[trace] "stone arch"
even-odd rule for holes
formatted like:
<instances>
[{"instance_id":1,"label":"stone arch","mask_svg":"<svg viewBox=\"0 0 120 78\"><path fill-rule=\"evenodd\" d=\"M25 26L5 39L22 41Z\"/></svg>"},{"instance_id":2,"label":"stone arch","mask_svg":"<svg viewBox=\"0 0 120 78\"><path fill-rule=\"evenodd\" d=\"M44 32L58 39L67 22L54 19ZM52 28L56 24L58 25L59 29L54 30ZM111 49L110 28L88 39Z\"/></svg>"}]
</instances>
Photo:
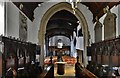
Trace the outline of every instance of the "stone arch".
<instances>
[{"instance_id":1,"label":"stone arch","mask_svg":"<svg viewBox=\"0 0 120 78\"><path fill-rule=\"evenodd\" d=\"M49 20L55 13L61 10L66 10L72 13L73 14L74 14L70 4L66 2L62 2L60 3L59 3L55 5L48 9L44 15L43 16L40 22L40 26L38 36L39 43L41 46L41 56L43 56L39 59L41 59L41 65L43 65L43 61L44 59L43 54L44 56L43 52L44 54L44 45L45 43L44 38L45 40L46 27ZM87 64L87 56L86 58L87 52L87 47L85 46L88 46L88 39L89 41L88 34L89 36L88 31L88 27L87 22L84 16L80 10L78 9L76 9L76 15L75 13L76 18L80 21L82 28L83 31L82 31L84 39L84 51L83 55L84 63L85 67Z\"/></svg>"}]
</instances>

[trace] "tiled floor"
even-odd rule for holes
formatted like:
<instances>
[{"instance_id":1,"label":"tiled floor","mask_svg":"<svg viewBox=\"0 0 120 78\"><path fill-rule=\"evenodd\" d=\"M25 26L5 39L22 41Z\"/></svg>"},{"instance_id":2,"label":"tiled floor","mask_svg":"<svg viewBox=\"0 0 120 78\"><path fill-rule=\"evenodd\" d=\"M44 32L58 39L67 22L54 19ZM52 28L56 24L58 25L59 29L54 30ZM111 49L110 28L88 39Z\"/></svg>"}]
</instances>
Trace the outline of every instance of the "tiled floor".
<instances>
[{"instance_id":1,"label":"tiled floor","mask_svg":"<svg viewBox=\"0 0 120 78\"><path fill-rule=\"evenodd\" d=\"M75 66L74 65L66 64L65 65L65 71L64 75L58 75L57 72L57 65L55 65L54 70L54 77L57 78L75 78L75 67L74 69Z\"/></svg>"}]
</instances>

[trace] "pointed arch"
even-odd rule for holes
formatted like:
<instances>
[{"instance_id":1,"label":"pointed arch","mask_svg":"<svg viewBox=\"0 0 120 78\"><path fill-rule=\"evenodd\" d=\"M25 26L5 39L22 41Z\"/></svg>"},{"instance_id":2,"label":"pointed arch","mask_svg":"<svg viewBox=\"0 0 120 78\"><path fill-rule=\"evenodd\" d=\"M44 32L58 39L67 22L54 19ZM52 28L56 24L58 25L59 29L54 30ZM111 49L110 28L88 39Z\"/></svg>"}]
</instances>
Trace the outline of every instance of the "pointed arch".
<instances>
[{"instance_id":1,"label":"pointed arch","mask_svg":"<svg viewBox=\"0 0 120 78\"><path fill-rule=\"evenodd\" d=\"M73 14L74 14L70 4L66 2L62 2L60 3L59 3L55 5L48 9L44 15L43 16L40 22L40 24L38 36L39 43L41 46L41 56L42 54L41 61L41 65L43 64L44 56L43 58L44 52L44 45L45 43L44 38L45 40L46 27L49 20L55 13L61 10L66 10L72 13ZM84 39L84 53L83 54L84 64L87 65L87 58L86 55L87 57L87 53L88 39L88 34L89 36L88 31L88 27L87 22L84 16L80 10L78 9L76 9L76 15L75 13L76 18L80 21L82 28L83 31L82 31Z\"/></svg>"}]
</instances>

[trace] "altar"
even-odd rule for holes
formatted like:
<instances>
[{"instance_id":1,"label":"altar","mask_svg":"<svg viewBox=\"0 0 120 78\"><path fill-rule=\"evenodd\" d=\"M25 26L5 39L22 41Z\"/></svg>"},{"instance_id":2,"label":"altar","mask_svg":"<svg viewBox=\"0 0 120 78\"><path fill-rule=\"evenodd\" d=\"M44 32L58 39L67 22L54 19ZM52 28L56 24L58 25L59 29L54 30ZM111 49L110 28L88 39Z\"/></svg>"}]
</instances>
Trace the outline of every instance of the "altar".
<instances>
[{"instance_id":1,"label":"altar","mask_svg":"<svg viewBox=\"0 0 120 78\"><path fill-rule=\"evenodd\" d=\"M57 66L57 74L62 75L65 73L65 66L66 62L56 62Z\"/></svg>"}]
</instances>

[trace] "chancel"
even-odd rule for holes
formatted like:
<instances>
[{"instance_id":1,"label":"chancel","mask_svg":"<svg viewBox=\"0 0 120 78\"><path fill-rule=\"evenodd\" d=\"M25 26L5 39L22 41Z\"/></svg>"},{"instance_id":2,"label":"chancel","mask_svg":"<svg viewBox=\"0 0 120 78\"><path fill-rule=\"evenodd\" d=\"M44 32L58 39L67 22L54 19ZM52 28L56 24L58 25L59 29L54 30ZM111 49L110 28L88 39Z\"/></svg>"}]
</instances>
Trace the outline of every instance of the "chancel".
<instances>
[{"instance_id":1,"label":"chancel","mask_svg":"<svg viewBox=\"0 0 120 78\"><path fill-rule=\"evenodd\" d=\"M3 78L116 78L120 76L120 21L119 23L120 17L120 1L118 0L61 0L57 1L53 0L41 0L43 1L36 0L32 1L28 0L21 1L13 0L9 0L5 1L0 1L0 58L0 77Z\"/></svg>"}]
</instances>

